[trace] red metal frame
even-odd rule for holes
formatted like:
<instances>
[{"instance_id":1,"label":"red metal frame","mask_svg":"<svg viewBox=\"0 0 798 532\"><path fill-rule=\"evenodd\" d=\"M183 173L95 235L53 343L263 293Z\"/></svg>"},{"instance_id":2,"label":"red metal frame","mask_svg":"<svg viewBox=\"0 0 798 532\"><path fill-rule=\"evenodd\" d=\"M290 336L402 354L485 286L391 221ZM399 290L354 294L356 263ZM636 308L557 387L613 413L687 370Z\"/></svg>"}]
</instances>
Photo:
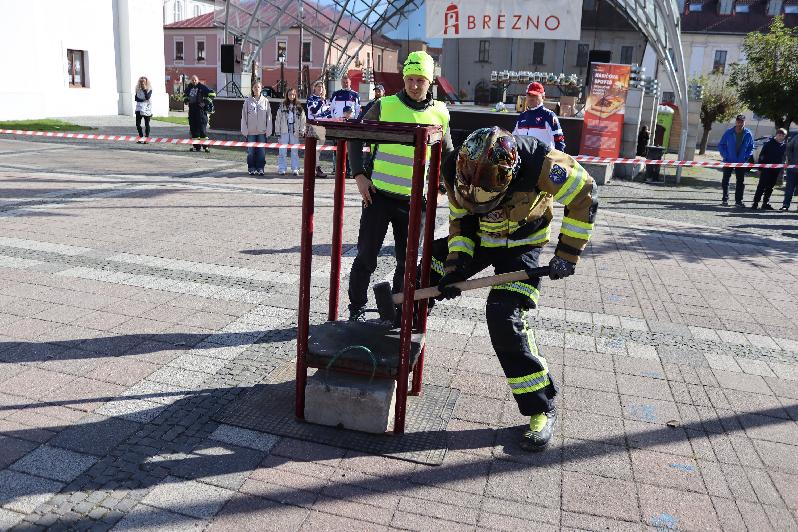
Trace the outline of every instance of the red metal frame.
<instances>
[{"instance_id":1,"label":"red metal frame","mask_svg":"<svg viewBox=\"0 0 798 532\"><path fill-rule=\"evenodd\" d=\"M369 132L379 132L383 134L395 134L406 144L412 143L415 148L409 219L400 337L400 363L397 378L397 397L395 409L394 434L404 433L408 390L410 348L413 331L413 299L416 288L418 255L427 149L427 145L433 140L431 154L421 267L421 286L428 286L441 157L441 127L394 123L311 121L307 123L312 126L326 126L328 137L337 139L329 304L328 321L337 320L340 297L340 282L346 158L346 132L357 133L362 137ZM305 390L309 365L307 361L310 305L310 284L314 222L316 151L317 138L308 135L305 142L298 322L295 415L304 420ZM423 350L413 372L411 394L417 395L422 392ZM426 318L427 300L419 302L419 318L416 331L426 333Z\"/></svg>"}]
</instances>

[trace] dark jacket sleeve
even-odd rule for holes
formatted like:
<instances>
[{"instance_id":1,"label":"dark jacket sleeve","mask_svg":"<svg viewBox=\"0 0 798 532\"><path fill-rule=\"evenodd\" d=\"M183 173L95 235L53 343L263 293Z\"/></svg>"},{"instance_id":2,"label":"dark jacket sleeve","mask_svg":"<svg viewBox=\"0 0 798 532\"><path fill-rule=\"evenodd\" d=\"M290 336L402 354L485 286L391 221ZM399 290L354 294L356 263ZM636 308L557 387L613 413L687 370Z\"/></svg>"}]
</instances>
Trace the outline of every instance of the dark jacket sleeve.
<instances>
[{"instance_id":1,"label":"dark jacket sleeve","mask_svg":"<svg viewBox=\"0 0 798 532\"><path fill-rule=\"evenodd\" d=\"M363 141L359 140L352 140L347 143L347 153L352 176L360 174L366 174L364 165L363 150ZM362 120L378 121L380 116L380 103L378 99L363 116Z\"/></svg>"}]
</instances>

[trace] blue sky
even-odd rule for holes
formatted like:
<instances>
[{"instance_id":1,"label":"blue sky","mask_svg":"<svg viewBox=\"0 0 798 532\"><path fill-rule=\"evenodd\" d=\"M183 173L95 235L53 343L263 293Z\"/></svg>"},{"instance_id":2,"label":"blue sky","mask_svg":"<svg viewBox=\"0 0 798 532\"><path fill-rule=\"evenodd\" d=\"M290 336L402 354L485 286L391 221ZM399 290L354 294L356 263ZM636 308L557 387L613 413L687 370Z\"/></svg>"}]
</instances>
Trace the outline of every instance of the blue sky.
<instances>
[{"instance_id":1,"label":"blue sky","mask_svg":"<svg viewBox=\"0 0 798 532\"><path fill-rule=\"evenodd\" d=\"M402 20L396 31L389 31L385 34L391 38L397 40L407 40L409 31L409 39L414 39L427 40L431 46L442 46L442 39L434 39L430 40L426 39L425 30L425 8L422 4L421 8L411 13L408 19Z\"/></svg>"}]
</instances>

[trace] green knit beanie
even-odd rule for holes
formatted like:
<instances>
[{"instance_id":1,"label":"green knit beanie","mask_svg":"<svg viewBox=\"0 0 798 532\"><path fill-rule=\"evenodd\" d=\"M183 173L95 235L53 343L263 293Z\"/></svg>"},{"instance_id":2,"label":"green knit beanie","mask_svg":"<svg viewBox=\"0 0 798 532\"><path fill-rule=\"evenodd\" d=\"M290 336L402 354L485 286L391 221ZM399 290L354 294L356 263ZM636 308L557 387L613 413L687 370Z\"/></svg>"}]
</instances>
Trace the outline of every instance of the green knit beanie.
<instances>
[{"instance_id":1,"label":"green knit beanie","mask_svg":"<svg viewBox=\"0 0 798 532\"><path fill-rule=\"evenodd\" d=\"M410 53L404 63L403 69L402 73L403 77L413 75L419 75L425 77L428 81L433 81L434 71L434 60L426 51L416 51Z\"/></svg>"}]
</instances>

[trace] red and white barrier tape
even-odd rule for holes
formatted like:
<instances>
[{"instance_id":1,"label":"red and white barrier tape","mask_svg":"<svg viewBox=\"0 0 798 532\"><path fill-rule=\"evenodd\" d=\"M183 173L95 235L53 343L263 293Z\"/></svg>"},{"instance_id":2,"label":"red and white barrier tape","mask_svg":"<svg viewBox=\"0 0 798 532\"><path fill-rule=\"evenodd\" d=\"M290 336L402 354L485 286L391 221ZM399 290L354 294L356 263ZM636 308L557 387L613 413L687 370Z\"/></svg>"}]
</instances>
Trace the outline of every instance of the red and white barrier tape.
<instances>
[{"instance_id":1,"label":"red and white barrier tape","mask_svg":"<svg viewBox=\"0 0 798 532\"><path fill-rule=\"evenodd\" d=\"M798 168L798 165L755 163L730 163L715 161L656 160L636 158L610 158L579 155L574 158L581 163L602 164L640 164L668 166L722 168L769 168L774 169L789 168ZM273 142L258 142L188 139L182 139L162 137L150 137L145 139L146 144L187 144L209 146L236 147L259 147L275 149L282 148L296 148L304 150L305 144L285 144ZM137 136L111 135L41 131L33 131L0 129L0 134L7 134L88 140L102 140L111 141L134 142L143 140ZM317 148L324 151L335 151L337 147L329 145L322 145Z\"/></svg>"}]
</instances>

